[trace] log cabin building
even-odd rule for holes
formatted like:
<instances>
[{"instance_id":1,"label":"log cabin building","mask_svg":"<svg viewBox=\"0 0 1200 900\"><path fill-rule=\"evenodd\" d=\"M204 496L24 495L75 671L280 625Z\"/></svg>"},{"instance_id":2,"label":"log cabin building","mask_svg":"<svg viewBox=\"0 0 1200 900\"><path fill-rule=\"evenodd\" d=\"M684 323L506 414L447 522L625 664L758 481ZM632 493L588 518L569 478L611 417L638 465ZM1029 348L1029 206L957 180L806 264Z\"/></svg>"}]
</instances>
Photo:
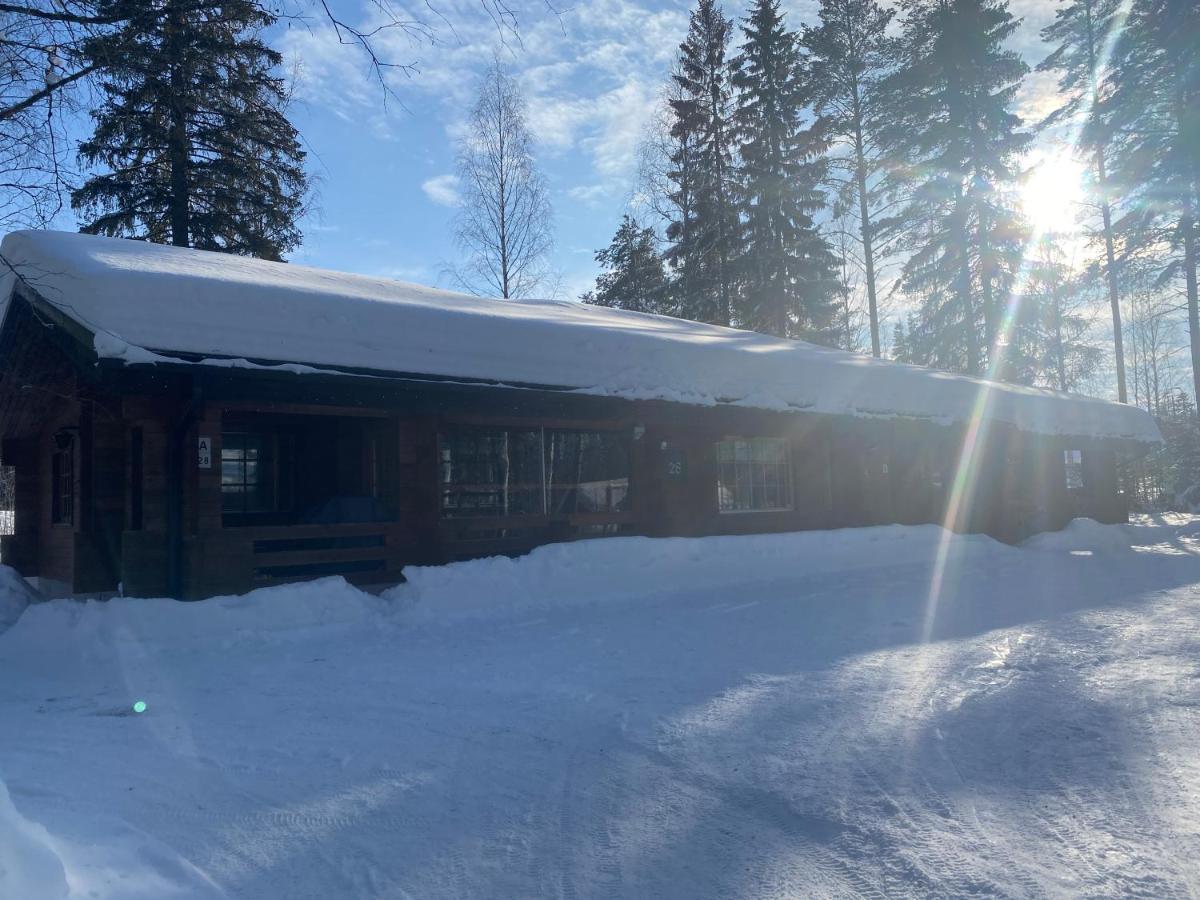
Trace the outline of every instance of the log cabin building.
<instances>
[{"instance_id":1,"label":"log cabin building","mask_svg":"<svg viewBox=\"0 0 1200 900\"><path fill-rule=\"evenodd\" d=\"M16 470L16 532L3 538L1 557L50 595L126 594L193 598L334 573L365 585L395 583L404 566L523 551L544 543L612 535L691 536L942 521L1010 541L1084 515L1111 523L1128 517L1118 466L1161 440L1152 418L1130 406L956 376L731 329L563 302L487 300L378 279L136 242L54 232L16 232L4 239L0 337L0 463Z\"/></svg>"}]
</instances>

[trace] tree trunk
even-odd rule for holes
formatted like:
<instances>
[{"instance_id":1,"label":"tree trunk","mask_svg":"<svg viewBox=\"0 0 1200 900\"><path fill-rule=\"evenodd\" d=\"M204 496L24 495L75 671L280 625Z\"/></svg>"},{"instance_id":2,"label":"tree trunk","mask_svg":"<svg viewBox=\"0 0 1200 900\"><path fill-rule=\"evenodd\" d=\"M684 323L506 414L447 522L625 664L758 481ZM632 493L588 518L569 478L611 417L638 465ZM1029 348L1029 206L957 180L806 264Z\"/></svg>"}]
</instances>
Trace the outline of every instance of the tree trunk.
<instances>
[{"instance_id":1,"label":"tree trunk","mask_svg":"<svg viewBox=\"0 0 1200 900\"><path fill-rule=\"evenodd\" d=\"M1193 398L1200 398L1200 292L1197 281L1197 246L1195 220L1190 210L1181 224L1184 243L1184 263L1192 370L1193 370ZM1200 411L1200 403L1196 403L1196 409Z\"/></svg>"},{"instance_id":2,"label":"tree trunk","mask_svg":"<svg viewBox=\"0 0 1200 900\"><path fill-rule=\"evenodd\" d=\"M1112 224L1111 207L1107 197L1107 179L1103 151L1097 150L1098 188L1102 196L1102 213L1106 258L1106 275L1113 325L1115 360L1119 402L1127 403L1127 391L1120 300L1119 281Z\"/></svg>"},{"instance_id":3,"label":"tree trunk","mask_svg":"<svg viewBox=\"0 0 1200 900\"><path fill-rule=\"evenodd\" d=\"M967 374L974 375L980 374L980 351L976 329L976 318L972 294L972 281L970 263L970 246L965 199L959 186L953 227L960 257L960 267L956 292L963 320Z\"/></svg>"},{"instance_id":4,"label":"tree trunk","mask_svg":"<svg viewBox=\"0 0 1200 900\"><path fill-rule=\"evenodd\" d=\"M1096 148L1097 186L1101 199L1101 204L1107 268L1106 274L1114 332L1114 353L1118 386L1118 398L1121 403L1127 403L1127 391L1120 304L1120 295L1110 201L1108 194L1107 174L1103 140L1098 138ZM1097 41L1091 0L1085 4L1092 109L1093 115L1099 106L1098 66Z\"/></svg>"},{"instance_id":5,"label":"tree trunk","mask_svg":"<svg viewBox=\"0 0 1200 900\"><path fill-rule=\"evenodd\" d=\"M170 59L171 119L167 152L170 169L170 217L173 246L190 247L190 202L189 171L190 153L185 102L187 83L181 33L184 27L183 15L177 0L172 0L165 24L165 37Z\"/></svg>"},{"instance_id":6,"label":"tree trunk","mask_svg":"<svg viewBox=\"0 0 1200 900\"><path fill-rule=\"evenodd\" d=\"M1056 362L1058 383L1059 389L1064 392L1068 389L1066 376L1065 357L1062 328L1062 286L1055 283L1053 287L1054 321Z\"/></svg>"},{"instance_id":7,"label":"tree trunk","mask_svg":"<svg viewBox=\"0 0 1200 900\"><path fill-rule=\"evenodd\" d=\"M865 275L868 300L869 323L872 349L872 355L878 359L881 355L881 345L878 314L872 226L867 194L867 171L862 123L862 113L858 87L856 83L854 87L853 108L855 135L856 177L859 200L860 228L863 247Z\"/></svg>"},{"instance_id":8,"label":"tree trunk","mask_svg":"<svg viewBox=\"0 0 1200 900\"><path fill-rule=\"evenodd\" d=\"M867 198L867 187L866 168L861 147L861 130L856 137L857 167L857 174L861 235L863 246L865 274L867 292L872 355L878 359L881 355L881 346L877 300L872 227Z\"/></svg>"},{"instance_id":9,"label":"tree trunk","mask_svg":"<svg viewBox=\"0 0 1200 900\"><path fill-rule=\"evenodd\" d=\"M498 83L497 88L497 146L496 155L498 203L497 208L497 233L500 257L501 293L503 299L510 299L511 290L510 277L510 264L509 227L507 213L508 196L507 191L507 144L506 140L508 124L504 115L503 98L499 95L500 87Z\"/></svg>"},{"instance_id":10,"label":"tree trunk","mask_svg":"<svg viewBox=\"0 0 1200 900\"><path fill-rule=\"evenodd\" d=\"M986 350L988 354L988 360L992 367L991 376L1004 380L1008 374L1005 370L1005 361L1001 356L1001 351L998 345L1000 327L996 320L996 315L993 280L992 252L988 227L981 210L979 214L978 233L980 275Z\"/></svg>"}]
</instances>

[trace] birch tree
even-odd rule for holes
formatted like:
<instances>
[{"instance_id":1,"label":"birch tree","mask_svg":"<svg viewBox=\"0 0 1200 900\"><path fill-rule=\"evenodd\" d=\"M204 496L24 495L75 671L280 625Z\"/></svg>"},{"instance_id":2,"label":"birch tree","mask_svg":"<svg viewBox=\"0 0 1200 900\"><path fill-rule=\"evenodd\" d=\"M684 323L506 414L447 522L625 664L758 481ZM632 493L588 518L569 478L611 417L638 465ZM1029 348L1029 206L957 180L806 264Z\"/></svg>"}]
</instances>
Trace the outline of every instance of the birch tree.
<instances>
[{"instance_id":1,"label":"birch tree","mask_svg":"<svg viewBox=\"0 0 1200 900\"><path fill-rule=\"evenodd\" d=\"M545 182L533 157L533 138L526 121L524 103L518 86L496 59L481 79L479 95L470 117L468 134L461 141L457 165L462 195L456 226L456 239L466 258L455 274L462 287L474 293L497 296L505 299L528 297L549 281L548 255L553 246L552 211Z\"/></svg>"}]
</instances>

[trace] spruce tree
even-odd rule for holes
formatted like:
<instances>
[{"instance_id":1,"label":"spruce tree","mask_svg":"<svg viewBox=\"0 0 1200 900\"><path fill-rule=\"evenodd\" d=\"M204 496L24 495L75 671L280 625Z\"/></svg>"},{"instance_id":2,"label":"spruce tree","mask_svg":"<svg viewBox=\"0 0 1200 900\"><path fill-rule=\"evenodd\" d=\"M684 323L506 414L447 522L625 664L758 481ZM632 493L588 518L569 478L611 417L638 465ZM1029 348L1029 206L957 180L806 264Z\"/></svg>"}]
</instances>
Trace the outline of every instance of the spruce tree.
<instances>
[{"instance_id":1,"label":"spruce tree","mask_svg":"<svg viewBox=\"0 0 1200 900\"><path fill-rule=\"evenodd\" d=\"M277 70L282 57L262 41L261 32L276 20L260 3L233 0L219 5L175 0L112 0L103 6L119 7L129 13L121 28L92 43L88 52L108 60L101 85L104 100L93 113L94 134L79 147L81 161L105 168L72 193L72 205L84 220L83 231L279 260L301 242L297 221L303 213L307 183L299 137L283 111L288 96Z\"/></svg>"},{"instance_id":2,"label":"spruce tree","mask_svg":"<svg viewBox=\"0 0 1200 900\"><path fill-rule=\"evenodd\" d=\"M904 322L903 319L898 319L894 322L891 344L891 358L896 361L901 362L909 362L909 354Z\"/></svg>"},{"instance_id":3,"label":"spruce tree","mask_svg":"<svg viewBox=\"0 0 1200 900\"><path fill-rule=\"evenodd\" d=\"M892 156L891 188L908 199L896 225L909 254L902 271L903 290L919 298L931 343L928 348L937 365L979 375L989 363L988 349L998 347L1004 301L1020 261L1023 237L1012 189L1018 176L1017 167L1030 142L1011 106L1027 69L1018 54L1003 47L1018 25L1004 0L903 0L902 64L884 85L890 117L882 135Z\"/></svg>"},{"instance_id":4,"label":"spruce tree","mask_svg":"<svg viewBox=\"0 0 1200 900\"><path fill-rule=\"evenodd\" d=\"M1100 85L1105 76L1104 68L1107 52L1123 21L1123 0L1073 0L1057 11L1055 20L1042 30L1042 39L1056 48L1039 66L1039 71L1059 72L1059 93L1064 102L1043 122L1048 127L1069 123L1079 135L1076 141L1078 150L1091 160L1091 192L1098 204L1101 218L1099 237L1104 245L1103 274L1106 282L1113 325L1114 354L1119 401L1128 402L1121 316L1117 252L1108 169L1109 135L1101 109Z\"/></svg>"},{"instance_id":5,"label":"spruce tree","mask_svg":"<svg viewBox=\"0 0 1200 900\"><path fill-rule=\"evenodd\" d=\"M1126 210L1122 222L1131 252L1151 248L1161 260L1160 283L1181 278L1187 303L1194 393L1200 397L1200 288L1197 269L1200 245L1200 7L1194 0L1136 0L1121 30L1103 88L1100 111L1110 142L1114 182Z\"/></svg>"},{"instance_id":6,"label":"spruce tree","mask_svg":"<svg viewBox=\"0 0 1200 900\"><path fill-rule=\"evenodd\" d=\"M796 34L786 30L776 0L757 0L743 26L745 40L732 64L732 83L738 94L733 119L740 160L738 200L743 224L740 241L738 323L752 329L787 337L794 336L826 343L832 342L833 299L838 287L835 256L814 222L813 214L824 207L825 198L820 186L825 173L824 155L828 143L820 123L806 123L803 111L811 96Z\"/></svg>"},{"instance_id":7,"label":"spruce tree","mask_svg":"<svg viewBox=\"0 0 1200 900\"><path fill-rule=\"evenodd\" d=\"M731 324L735 289L734 268L738 255L739 225L734 197L733 140L728 64L726 58L732 25L713 0L699 0L697 8L691 14L688 35L681 45L677 69L673 76L678 91L669 101L673 115L671 135L674 144L668 176L673 183L672 198L680 214L667 228L667 237L671 244L665 255L676 275L678 311L682 317L723 325Z\"/></svg>"},{"instance_id":8,"label":"spruce tree","mask_svg":"<svg viewBox=\"0 0 1200 900\"><path fill-rule=\"evenodd\" d=\"M605 270L596 280L595 290L587 293L581 298L584 302L602 306L649 313L669 314L671 310L669 287L662 260L657 251L653 228L642 228L632 216L625 214L609 247L596 252L595 259Z\"/></svg>"},{"instance_id":9,"label":"spruce tree","mask_svg":"<svg viewBox=\"0 0 1200 900\"><path fill-rule=\"evenodd\" d=\"M876 0L820 0L820 26L805 28L803 43L811 57L811 73L816 111L825 119L830 137L846 151L832 161L835 169L844 173L838 194L839 205L856 211L868 308L872 354L878 358L881 354L877 275L877 219L883 202L880 173L886 161L876 136L888 112L879 102L879 86L892 67L892 42L887 33L895 11L882 8Z\"/></svg>"},{"instance_id":10,"label":"spruce tree","mask_svg":"<svg viewBox=\"0 0 1200 900\"><path fill-rule=\"evenodd\" d=\"M1095 301L1086 289L1087 273L1076 273L1068 263L1056 234L1046 234L1031 248L1021 296L1015 304L1008 336L1009 349L1006 357L1010 380L1067 391L1074 390L1099 368L1101 351L1089 338L1093 322L1087 311Z\"/></svg>"}]
</instances>

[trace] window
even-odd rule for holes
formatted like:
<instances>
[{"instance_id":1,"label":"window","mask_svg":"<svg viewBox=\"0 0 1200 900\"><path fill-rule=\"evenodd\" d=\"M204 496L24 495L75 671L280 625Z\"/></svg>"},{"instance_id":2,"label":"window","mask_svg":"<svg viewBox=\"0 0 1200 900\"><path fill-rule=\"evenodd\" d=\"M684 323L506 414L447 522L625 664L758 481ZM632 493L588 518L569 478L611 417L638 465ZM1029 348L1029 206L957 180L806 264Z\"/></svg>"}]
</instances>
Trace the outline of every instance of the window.
<instances>
[{"instance_id":1,"label":"window","mask_svg":"<svg viewBox=\"0 0 1200 900\"><path fill-rule=\"evenodd\" d=\"M629 445L623 435L607 432L585 432L549 430L545 432L547 496L550 514L591 513L612 513L627 510L629 498Z\"/></svg>"},{"instance_id":2,"label":"window","mask_svg":"<svg viewBox=\"0 0 1200 900\"><path fill-rule=\"evenodd\" d=\"M241 433L226 433L222 435L221 456L222 513L238 514L270 512L274 510L276 497L274 439L268 435Z\"/></svg>"},{"instance_id":3,"label":"window","mask_svg":"<svg viewBox=\"0 0 1200 900\"><path fill-rule=\"evenodd\" d=\"M544 514L544 505L542 493L543 467L540 430L473 428L450 429L442 438L441 455L442 509L444 516L506 516Z\"/></svg>"},{"instance_id":4,"label":"window","mask_svg":"<svg viewBox=\"0 0 1200 900\"><path fill-rule=\"evenodd\" d=\"M718 474L718 496L719 510L724 513L730 512L787 510L792 508L790 470L786 439L780 438L732 438L718 442L716 446Z\"/></svg>"},{"instance_id":5,"label":"window","mask_svg":"<svg viewBox=\"0 0 1200 900\"><path fill-rule=\"evenodd\" d=\"M68 446L53 453L51 470L52 474L51 521L55 524L74 524L75 490L74 463L73 444Z\"/></svg>"},{"instance_id":6,"label":"window","mask_svg":"<svg viewBox=\"0 0 1200 900\"><path fill-rule=\"evenodd\" d=\"M0 465L0 535L10 535L15 534L15 493L16 471L14 467Z\"/></svg>"},{"instance_id":7,"label":"window","mask_svg":"<svg viewBox=\"0 0 1200 900\"><path fill-rule=\"evenodd\" d=\"M1084 485L1082 452L1076 449L1064 450L1065 479L1067 490L1083 489Z\"/></svg>"},{"instance_id":8,"label":"window","mask_svg":"<svg viewBox=\"0 0 1200 900\"><path fill-rule=\"evenodd\" d=\"M628 438L620 433L550 429L519 429L460 427L444 432L441 442L441 470L442 514L447 517L558 515L619 513L630 508L630 451Z\"/></svg>"}]
</instances>

